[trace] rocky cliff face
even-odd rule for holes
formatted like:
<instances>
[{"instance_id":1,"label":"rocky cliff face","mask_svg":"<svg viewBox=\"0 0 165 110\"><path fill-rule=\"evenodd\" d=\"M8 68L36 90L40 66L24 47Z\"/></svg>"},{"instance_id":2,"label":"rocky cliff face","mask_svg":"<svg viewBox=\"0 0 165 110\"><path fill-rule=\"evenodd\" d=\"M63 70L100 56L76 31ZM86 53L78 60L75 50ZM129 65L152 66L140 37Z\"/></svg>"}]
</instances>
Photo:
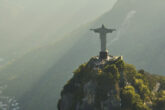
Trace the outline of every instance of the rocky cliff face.
<instances>
[{"instance_id":1,"label":"rocky cliff face","mask_svg":"<svg viewBox=\"0 0 165 110\"><path fill-rule=\"evenodd\" d=\"M162 84L164 84L164 79L161 78L163 77L151 75L147 73L142 70L138 72L135 69L132 65L127 65L129 64L124 63L122 57L116 57L108 56L110 57L106 60L99 60L99 58L98 57L94 57L90 59L90 61L85 64L81 65L74 73L74 74L73 78L69 80L67 84L64 87L61 93L61 99L59 100L58 107L59 110L153 110L151 109L159 110L158 103L158 99L160 102L165 101L165 97L164 99L159 99L161 97L165 96L164 88L163 86L161 87Z\"/></svg>"}]
</instances>

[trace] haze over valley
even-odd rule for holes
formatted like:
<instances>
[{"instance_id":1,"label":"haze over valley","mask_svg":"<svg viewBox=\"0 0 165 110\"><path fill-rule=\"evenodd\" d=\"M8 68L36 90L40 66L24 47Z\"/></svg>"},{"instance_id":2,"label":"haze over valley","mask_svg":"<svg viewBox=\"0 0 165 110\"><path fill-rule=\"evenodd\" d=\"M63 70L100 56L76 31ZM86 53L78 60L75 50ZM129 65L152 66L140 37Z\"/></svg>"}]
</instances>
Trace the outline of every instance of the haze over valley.
<instances>
[{"instance_id":1,"label":"haze over valley","mask_svg":"<svg viewBox=\"0 0 165 110\"><path fill-rule=\"evenodd\" d=\"M107 27L117 29L117 31L107 36L107 45L110 55L118 56L122 55L127 63L134 64L139 69L143 69L154 74L165 75L165 58L164 60L165 52L164 46L165 38L165 21L164 23L165 15L164 11L165 9L165 1L163 0L105 0L102 1L98 0L85 0L81 1L72 0L64 1L66 0L55 1L51 0L47 1L41 0L15 0L17 1L2 0L0 4L0 13L3 17L0 20L1 23L0 28L0 62L1 66L0 71L0 84L3 88L1 96L11 97L18 102L21 110L57 110L56 106L59 98L61 89L68 79L72 77L72 72L81 64L87 61L93 56L99 55L100 48L99 43L99 37L88 29L97 28L103 24Z\"/></svg>"}]
</instances>

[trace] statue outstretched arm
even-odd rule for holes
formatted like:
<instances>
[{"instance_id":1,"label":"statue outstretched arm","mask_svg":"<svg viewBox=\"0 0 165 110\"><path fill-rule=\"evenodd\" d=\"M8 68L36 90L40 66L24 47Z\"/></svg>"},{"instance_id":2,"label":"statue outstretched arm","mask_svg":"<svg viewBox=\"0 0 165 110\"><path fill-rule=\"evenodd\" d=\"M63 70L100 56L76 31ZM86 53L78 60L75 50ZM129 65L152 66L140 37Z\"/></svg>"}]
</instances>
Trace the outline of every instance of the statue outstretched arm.
<instances>
[{"instance_id":1,"label":"statue outstretched arm","mask_svg":"<svg viewBox=\"0 0 165 110\"><path fill-rule=\"evenodd\" d=\"M116 29L108 29L107 32L109 33L113 33L111 32L116 31Z\"/></svg>"},{"instance_id":2,"label":"statue outstretched arm","mask_svg":"<svg viewBox=\"0 0 165 110\"><path fill-rule=\"evenodd\" d=\"M95 32L98 33L100 32L100 29L90 29L90 30Z\"/></svg>"}]
</instances>

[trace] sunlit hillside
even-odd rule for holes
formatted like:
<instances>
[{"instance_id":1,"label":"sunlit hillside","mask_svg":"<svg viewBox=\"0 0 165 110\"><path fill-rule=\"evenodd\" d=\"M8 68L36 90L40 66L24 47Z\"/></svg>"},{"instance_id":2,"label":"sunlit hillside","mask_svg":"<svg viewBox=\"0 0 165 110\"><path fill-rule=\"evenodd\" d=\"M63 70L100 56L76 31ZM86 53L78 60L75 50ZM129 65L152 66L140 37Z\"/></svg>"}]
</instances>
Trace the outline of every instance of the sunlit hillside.
<instances>
[{"instance_id":1,"label":"sunlit hillside","mask_svg":"<svg viewBox=\"0 0 165 110\"><path fill-rule=\"evenodd\" d=\"M42 46L48 45L57 41L57 39L64 35L69 33L83 24L87 23L87 22L92 20L99 16L106 11L112 8L113 5L116 0L103 1L97 0L61 0L47 0L49 1L41 0L13 0L15 1L7 0L1 0L0 3L0 39L0 66L12 60L21 56L26 53L26 52Z\"/></svg>"},{"instance_id":2,"label":"sunlit hillside","mask_svg":"<svg viewBox=\"0 0 165 110\"><path fill-rule=\"evenodd\" d=\"M142 68L151 73L160 74L165 74L165 67L164 69L165 61L164 57L165 55L164 45L165 39L165 30L164 32L165 24L164 20L165 18L164 8L165 6L165 1L161 0L119 0L112 9L101 16L96 18L91 22L81 26L71 33L61 38L57 41L50 43L46 46L41 46L40 48L31 50L24 55L7 65L1 67L0 73L1 85L7 85L7 88L3 90L4 96L16 97L19 103L22 110L54 110L59 97L61 88L70 77L72 77L72 71L79 65L87 61L92 56L97 56L100 50L99 45L100 41L98 35L95 34L88 29L100 27L101 24L105 24L106 27L111 28L116 28L117 32L108 35L108 47L110 55L122 55L127 63L134 64L138 69Z\"/></svg>"}]
</instances>

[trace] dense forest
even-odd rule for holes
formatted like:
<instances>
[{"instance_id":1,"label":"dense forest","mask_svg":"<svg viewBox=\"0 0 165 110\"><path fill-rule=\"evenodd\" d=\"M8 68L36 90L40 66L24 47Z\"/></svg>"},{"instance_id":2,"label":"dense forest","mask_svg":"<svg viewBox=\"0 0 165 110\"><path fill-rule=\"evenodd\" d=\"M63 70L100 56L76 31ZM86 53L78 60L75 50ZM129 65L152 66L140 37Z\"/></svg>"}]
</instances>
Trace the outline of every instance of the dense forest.
<instances>
[{"instance_id":1,"label":"dense forest","mask_svg":"<svg viewBox=\"0 0 165 110\"><path fill-rule=\"evenodd\" d=\"M74 75L68 82L64 87L62 93L61 91L61 95L62 99L59 102L59 110L76 110L76 107L79 105L81 109L85 109L84 106L88 110L89 108L93 110L94 108L99 110L108 107L114 110L164 110L165 108L165 77L157 75L153 75L149 73L142 70L137 71L135 67L132 65L126 63L122 60L118 60L114 62L109 61L100 67L95 68L95 65L91 64L92 58L90 61L86 63L81 65L74 73ZM70 94L74 95L68 100L66 97ZM66 105L67 104L63 102L67 101L70 101L70 106ZM92 84L87 89L86 86L90 84L88 83ZM88 100L92 100L91 96L94 100L89 103ZM61 106L66 106L69 108L65 109ZM87 97L87 101L87 105L84 104ZM103 106L102 103L106 101L108 105L107 106L105 102ZM109 91L113 91L111 92L109 94Z\"/></svg>"}]
</instances>

